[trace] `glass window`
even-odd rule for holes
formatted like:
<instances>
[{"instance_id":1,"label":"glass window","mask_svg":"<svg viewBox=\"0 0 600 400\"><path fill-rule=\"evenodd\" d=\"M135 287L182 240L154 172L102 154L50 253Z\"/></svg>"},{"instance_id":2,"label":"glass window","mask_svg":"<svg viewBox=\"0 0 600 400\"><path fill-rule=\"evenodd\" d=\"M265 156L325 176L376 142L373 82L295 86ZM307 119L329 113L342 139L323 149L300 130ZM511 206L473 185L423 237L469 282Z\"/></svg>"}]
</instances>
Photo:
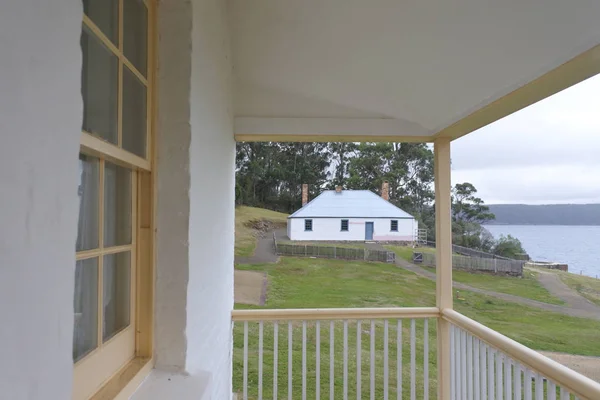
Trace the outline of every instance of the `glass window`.
<instances>
[{"instance_id":1,"label":"glass window","mask_svg":"<svg viewBox=\"0 0 600 400\"><path fill-rule=\"evenodd\" d=\"M127 252L105 255L103 261L103 341L106 341L130 324L130 266L131 254L128 250Z\"/></svg>"},{"instance_id":2,"label":"glass window","mask_svg":"<svg viewBox=\"0 0 600 400\"><path fill-rule=\"evenodd\" d=\"M83 0L83 4L84 12L105 35L116 45L118 45L118 18L119 0Z\"/></svg>"},{"instance_id":3,"label":"glass window","mask_svg":"<svg viewBox=\"0 0 600 400\"><path fill-rule=\"evenodd\" d=\"M146 88L130 70L124 66L123 83L123 118L122 133L123 137L122 142L123 148L143 158L146 158L146 117L147 111L146 104Z\"/></svg>"},{"instance_id":4,"label":"glass window","mask_svg":"<svg viewBox=\"0 0 600 400\"><path fill-rule=\"evenodd\" d=\"M147 71L147 56L148 12L143 0L124 0L123 6L124 28L124 44L123 48L125 57L146 77Z\"/></svg>"},{"instance_id":5,"label":"glass window","mask_svg":"<svg viewBox=\"0 0 600 400\"><path fill-rule=\"evenodd\" d=\"M74 309L73 357L74 362L78 361L97 347L98 325L98 258L76 261L75 276Z\"/></svg>"},{"instance_id":6,"label":"glass window","mask_svg":"<svg viewBox=\"0 0 600 400\"><path fill-rule=\"evenodd\" d=\"M83 125L82 129L114 144L118 143L118 110L118 58L97 38L84 26L81 38L81 43L83 60L82 77L82 93L84 109L83 116Z\"/></svg>"},{"instance_id":7,"label":"glass window","mask_svg":"<svg viewBox=\"0 0 600 400\"><path fill-rule=\"evenodd\" d=\"M104 247L123 245L130 244L132 239L132 194L131 171L125 168L107 162L105 163L104 208Z\"/></svg>"},{"instance_id":8,"label":"glass window","mask_svg":"<svg viewBox=\"0 0 600 400\"><path fill-rule=\"evenodd\" d=\"M398 220L391 220L391 231L398 231Z\"/></svg>"},{"instance_id":9,"label":"glass window","mask_svg":"<svg viewBox=\"0 0 600 400\"><path fill-rule=\"evenodd\" d=\"M81 154L79 155L79 183L78 188L79 208L78 231L76 245L76 251L93 249L99 247L99 161L97 158Z\"/></svg>"},{"instance_id":10,"label":"glass window","mask_svg":"<svg viewBox=\"0 0 600 400\"><path fill-rule=\"evenodd\" d=\"M349 221L347 219L343 219L342 221L341 219L341 231L348 231L349 229Z\"/></svg>"},{"instance_id":11,"label":"glass window","mask_svg":"<svg viewBox=\"0 0 600 400\"><path fill-rule=\"evenodd\" d=\"M305 219L304 222L305 227L305 231L312 231L312 219Z\"/></svg>"}]
</instances>

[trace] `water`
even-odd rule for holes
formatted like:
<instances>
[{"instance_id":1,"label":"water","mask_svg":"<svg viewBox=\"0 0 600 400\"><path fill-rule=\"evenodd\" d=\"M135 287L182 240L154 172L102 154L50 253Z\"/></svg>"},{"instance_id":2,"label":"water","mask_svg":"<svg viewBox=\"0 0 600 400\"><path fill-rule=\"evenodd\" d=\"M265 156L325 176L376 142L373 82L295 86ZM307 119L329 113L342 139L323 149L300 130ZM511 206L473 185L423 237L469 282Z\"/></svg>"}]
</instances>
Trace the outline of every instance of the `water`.
<instances>
[{"instance_id":1,"label":"water","mask_svg":"<svg viewBox=\"0 0 600 400\"><path fill-rule=\"evenodd\" d=\"M566 263L569 267L569 272L596 277L600 275L600 226L551 226L529 225L487 225L486 227L494 237L498 238L501 234L506 235L510 234L520 240L524 248L533 260Z\"/></svg>"}]
</instances>

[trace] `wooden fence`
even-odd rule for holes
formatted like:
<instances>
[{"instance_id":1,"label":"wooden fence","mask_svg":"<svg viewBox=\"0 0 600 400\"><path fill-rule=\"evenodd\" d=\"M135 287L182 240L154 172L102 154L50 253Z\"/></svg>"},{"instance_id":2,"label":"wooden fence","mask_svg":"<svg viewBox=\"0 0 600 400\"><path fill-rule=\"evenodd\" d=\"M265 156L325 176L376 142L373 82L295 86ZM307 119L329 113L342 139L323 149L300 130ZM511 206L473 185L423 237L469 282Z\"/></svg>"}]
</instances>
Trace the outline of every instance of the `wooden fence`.
<instances>
[{"instance_id":1,"label":"wooden fence","mask_svg":"<svg viewBox=\"0 0 600 400\"><path fill-rule=\"evenodd\" d=\"M389 263L395 263L395 253L390 251L373 250L361 248L350 248L334 246L324 246L304 244L297 244L279 243L274 236L274 242L275 254L285 256L326 258L337 259L371 261Z\"/></svg>"},{"instance_id":2,"label":"wooden fence","mask_svg":"<svg viewBox=\"0 0 600 400\"><path fill-rule=\"evenodd\" d=\"M523 272L523 266L526 262L519 260L497 259L463 256L459 255L453 255L453 269L462 269L472 271L487 272L491 273L518 276L522 276ZM436 258L435 254L423 252L422 255L422 265L435 267L436 263Z\"/></svg>"},{"instance_id":3,"label":"wooden fence","mask_svg":"<svg viewBox=\"0 0 600 400\"><path fill-rule=\"evenodd\" d=\"M485 252L453 244L452 249L453 253L465 256L481 258L497 259L502 260L512 260L512 259ZM435 242L427 242L427 246L430 247L435 248Z\"/></svg>"}]
</instances>

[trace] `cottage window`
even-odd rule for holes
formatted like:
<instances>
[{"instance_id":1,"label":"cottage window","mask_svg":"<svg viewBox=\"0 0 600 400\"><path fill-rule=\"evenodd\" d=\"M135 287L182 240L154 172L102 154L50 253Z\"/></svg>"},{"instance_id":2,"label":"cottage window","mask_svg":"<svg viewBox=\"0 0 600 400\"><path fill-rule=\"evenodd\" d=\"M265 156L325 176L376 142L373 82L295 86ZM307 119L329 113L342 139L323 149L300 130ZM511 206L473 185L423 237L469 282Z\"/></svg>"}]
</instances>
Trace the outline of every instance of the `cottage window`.
<instances>
[{"instance_id":1,"label":"cottage window","mask_svg":"<svg viewBox=\"0 0 600 400\"><path fill-rule=\"evenodd\" d=\"M304 221L304 225L305 231L312 231L313 225L313 223L312 219L305 219Z\"/></svg>"},{"instance_id":2,"label":"cottage window","mask_svg":"<svg viewBox=\"0 0 600 400\"><path fill-rule=\"evenodd\" d=\"M398 220L391 220L391 226L390 230L396 232L398 231Z\"/></svg>"},{"instance_id":3,"label":"cottage window","mask_svg":"<svg viewBox=\"0 0 600 400\"><path fill-rule=\"evenodd\" d=\"M74 375L73 399L89 399L118 371L138 356L143 357L152 356L151 348L142 344L149 336L148 327L144 324L151 309L142 303L136 308L136 298L146 295L151 288L144 284L152 272L151 261L151 180L150 144L151 132L152 61L148 56L150 47L149 32L155 3L145 0L83 0L84 15L81 37L83 118L79 164L79 213L75 268L73 349Z\"/></svg>"},{"instance_id":4,"label":"cottage window","mask_svg":"<svg viewBox=\"0 0 600 400\"><path fill-rule=\"evenodd\" d=\"M348 231L349 229L349 220L345 219L344 219L342 220L341 221L341 231Z\"/></svg>"}]
</instances>

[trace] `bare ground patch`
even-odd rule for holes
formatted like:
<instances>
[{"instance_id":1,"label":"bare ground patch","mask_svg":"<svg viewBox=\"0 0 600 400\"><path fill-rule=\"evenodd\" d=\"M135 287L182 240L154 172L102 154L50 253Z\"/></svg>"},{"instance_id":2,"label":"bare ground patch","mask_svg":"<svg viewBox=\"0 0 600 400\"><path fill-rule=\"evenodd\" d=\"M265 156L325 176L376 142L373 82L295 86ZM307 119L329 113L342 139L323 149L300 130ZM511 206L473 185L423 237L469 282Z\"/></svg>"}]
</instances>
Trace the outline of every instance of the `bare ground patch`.
<instances>
[{"instance_id":1,"label":"bare ground patch","mask_svg":"<svg viewBox=\"0 0 600 400\"><path fill-rule=\"evenodd\" d=\"M265 272L234 270L234 299L235 303L242 304L264 306L266 299L267 277Z\"/></svg>"}]
</instances>

